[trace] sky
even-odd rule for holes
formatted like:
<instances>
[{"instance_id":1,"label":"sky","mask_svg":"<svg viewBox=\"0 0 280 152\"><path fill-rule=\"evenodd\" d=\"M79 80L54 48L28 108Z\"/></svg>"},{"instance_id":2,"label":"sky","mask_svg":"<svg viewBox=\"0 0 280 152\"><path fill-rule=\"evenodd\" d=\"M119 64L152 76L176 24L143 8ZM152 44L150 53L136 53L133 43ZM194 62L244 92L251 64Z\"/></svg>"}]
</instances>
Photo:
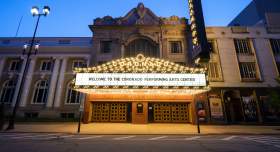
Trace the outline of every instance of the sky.
<instances>
[{"instance_id":1,"label":"sky","mask_svg":"<svg viewBox=\"0 0 280 152\"><path fill-rule=\"evenodd\" d=\"M187 0L0 0L0 37L31 37L35 28L36 18L31 16L30 9L34 6L38 6L42 11L43 6L48 5L51 9L50 14L46 17L42 17L38 29L37 36L42 37L84 37L93 36L88 26L93 23L93 19L109 15L115 17L123 16L133 8L137 6L138 3L143 2L145 6L151 9L157 16L164 17L168 17L174 15L189 18ZM204 14L206 26L225 26L249 4L251 0L202 0ZM21 18L22 18L21 24L19 25ZM18 26L19 28L17 33Z\"/></svg>"}]
</instances>

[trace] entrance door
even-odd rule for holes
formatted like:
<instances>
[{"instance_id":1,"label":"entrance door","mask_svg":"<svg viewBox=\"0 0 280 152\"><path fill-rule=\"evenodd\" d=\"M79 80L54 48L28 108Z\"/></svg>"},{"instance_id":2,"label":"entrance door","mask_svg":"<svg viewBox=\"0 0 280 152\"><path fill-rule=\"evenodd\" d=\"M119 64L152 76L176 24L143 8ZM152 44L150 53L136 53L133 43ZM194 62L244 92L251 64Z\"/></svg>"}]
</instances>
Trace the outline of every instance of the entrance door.
<instances>
[{"instance_id":1,"label":"entrance door","mask_svg":"<svg viewBox=\"0 0 280 152\"><path fill-rule=\"evenodd\" d=\"M131 117L131 104L127 103L93 103L92 106L92 121L95 122L126 122L130 121Z\"/></svg>"},{"instance_id":2,"label":"entrance door","mask_svg":"<svg viewBox=\"0 0 280 152\"><path fill-rule=\"evenodd\" d=\"M232 100L231 103L232 109L231 114L232 112L232 121L235 122L239 122L244 121L244 118L242 112L242 105L240 99L235 99L237 100Z\"/></svg>"},{"instance_id":3,"label":"entrance door","mask_svg":"<svg viewBox=\"0 0 280 152\"><path fill-rule=\"evenodd\" d=\"M189 108L188 103L151 103L149 107L151 106L153 110L149 110L149 115L152 114L153 114L152 118L150 115L149 118L150 122L168 123L173 122L177 122L181 123L185 122L189 122Z\"/></svg>"}]
</instances>

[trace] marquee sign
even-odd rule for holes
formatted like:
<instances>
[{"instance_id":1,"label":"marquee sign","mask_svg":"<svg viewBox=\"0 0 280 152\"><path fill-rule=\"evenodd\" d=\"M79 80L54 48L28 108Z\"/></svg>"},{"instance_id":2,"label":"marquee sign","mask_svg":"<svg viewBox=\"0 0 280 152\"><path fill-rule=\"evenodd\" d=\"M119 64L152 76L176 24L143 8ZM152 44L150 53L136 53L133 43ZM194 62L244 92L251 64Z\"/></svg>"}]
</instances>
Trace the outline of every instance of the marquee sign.
<instances>
[{"instance_id":1,"label":"marquee sign","mask_svg":"<svg viewBox=\"0 0 280 152\"><path fill-rule=\"evenodd\" d=\"M189 6L190 15L191 29L192 35L193 51L193 55L194 59L200 58L201 59L205 61L208 61L209 59L209 54L210 52L208 43L207 39L205 26L203 14L201 0L188 0Z\"/></svg>"},{"instance_id":2,"label":"marquee sign","mask_svg":"<svg viewBox=\"0 0 280 152\"><path fill-rule=\"evenodd\" d=\"M121 88L128 89L130 88L137 89L160 88L164 89L173 88L193 88L202 89L207 87L207 82L206 69L202 68L193 68L182 66L173 62L155 58L145 57L140 54L135 57L120 59L103 64L99 66L88 68L75 68L76 77L74 81L75 84L74 89L96 89L117 88Z\"/></svg>"},{"instance_id":3,"label":"marquee sign","mask_svg":"<svg viewBox=\"0 0 280 152\"><path fill-rule=\"evenodd\" d=\"M197 87L206 86L206 79L205 74L170 74L150 73L78 73L76 77L76 80L75 84L78 85L85 86L89 85L90 86L150 86L167 87L171 87L175 86L180 87Z\"/></svg>"}]
</instances>

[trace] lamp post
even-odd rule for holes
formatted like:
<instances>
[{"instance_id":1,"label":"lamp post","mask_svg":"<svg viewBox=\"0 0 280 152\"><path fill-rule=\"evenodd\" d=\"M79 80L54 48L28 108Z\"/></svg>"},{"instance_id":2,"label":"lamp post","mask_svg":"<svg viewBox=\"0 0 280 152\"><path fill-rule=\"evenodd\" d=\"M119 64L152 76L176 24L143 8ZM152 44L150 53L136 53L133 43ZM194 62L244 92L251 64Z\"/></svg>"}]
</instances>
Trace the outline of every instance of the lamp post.
<instances>
[{"instance_id":1,"label":"lamp post","mask_svg":"<svg viewBox=\"0 0 280 152\"><path fill-rule=\"evenodd\" d=\"M29 44L25 44L23 48L23 55L26 55L27 57L26 62L22 76L22 81L20 81L19 92L16 97L16 102L11 116L9 120L9 123L7 129L8 130L14 129L14 124L17 111L20 102L22 90L24 82L26 76L30 61L29 61L32 54L36 55L38 51L39 47L39 44L35 44L35 39L39 22L41 16L47 16L50 12L50 7L48 6L44 6L42 13L39 13L39 8L35 6L31 8L31 15L32 13L33 17L38 16L36 25L30 45ZM32 50L34 46L35 51L33 53ZM26 52L28 48L29 46L29 48L28 52Z\"/></svg>"}]
</instances>

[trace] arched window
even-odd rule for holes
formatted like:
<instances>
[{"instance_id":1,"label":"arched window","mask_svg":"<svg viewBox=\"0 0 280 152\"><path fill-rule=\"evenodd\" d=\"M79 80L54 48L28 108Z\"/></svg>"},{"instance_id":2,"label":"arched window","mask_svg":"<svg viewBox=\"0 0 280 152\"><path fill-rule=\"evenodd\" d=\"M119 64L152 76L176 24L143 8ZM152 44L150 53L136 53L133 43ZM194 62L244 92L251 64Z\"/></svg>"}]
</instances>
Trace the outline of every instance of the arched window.
<instances>
[{"instance_id":1,"label":"arched window","mask_svg":"<svg viewBox=\"0 0 280 152\"><path fill-rule=\"evenodd\" d=\"M40 104L45 103L47 102L48 94L49 85L47 80L41 80L37 82L35 86L35 90L33 98L33 103L38 103Z\"/></svg>"},{"instance_id":2,"label":"arched window","mask_svg":"<svg viewBox=\"0 0 280 152\"><path fill-rule=\"evenodd\" d=\"M81 92L80 92L73 90L72 85L72 84L70 81L67 86L66 100L66 104L79 104L81 99Z\"/></svg>"},{"instance_id":3,"label":"arched window","mask_svg":"<svg viewBox=\"0 0 280 152\"><path fill-rule=\"evenodd\" d=\"M150 41L142 38L143 39L137 39L129 43L126 47L125 53L125 57L134 57L139 54L143 54L144 56L153 57L159 57L159 49L157 44Z\"/></svg>"},{"instance_id":4,"label":"arched window","mask_svg":"<svg viewBox=\"0 0 280 152\"><path fill-rule=\"evenodd\" d=\"M13 98L15 93L16 85L17 81L15 80L7 80L3 85L1 92L1 96L0 101L2 103L12 103Z\"/></svg>"}]
</instances>

